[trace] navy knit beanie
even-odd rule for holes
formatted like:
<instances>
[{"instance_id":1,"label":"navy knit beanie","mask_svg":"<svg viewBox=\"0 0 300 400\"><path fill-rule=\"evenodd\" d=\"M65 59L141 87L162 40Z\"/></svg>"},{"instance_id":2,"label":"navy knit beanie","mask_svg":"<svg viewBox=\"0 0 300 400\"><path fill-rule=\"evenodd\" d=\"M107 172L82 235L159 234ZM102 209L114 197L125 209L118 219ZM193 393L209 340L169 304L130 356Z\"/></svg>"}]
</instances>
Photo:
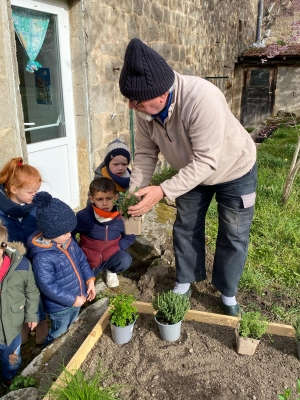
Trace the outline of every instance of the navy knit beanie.
<instances>
[{"instance_id":1,"label":"navy knit beanie","mask_svg":"<svg viewBox=\"0 0 300 400\"><path fill-rule=\"evenodd\" d=\"M42 234L44 238L49 239L53 239L65 234L74 230L77 224L77 220L74 212L67 204L56 198L52 198L51 194L47 192L38 192L33 199L33 203L37 208L36 213L37 221L37 225L39 230Z\"/></svg>"},{"instance_id":2,"label":"navy knit beanie","mask_svg":"<svg viewBox=\"0 0 300 400\"><path fill-rule=\"evenodd\" d=\"M145 44L138 38L134 38L129 43L125 52L124 63L120 76L119 83L120 91L126 98L133 99L138 101L151 99L159 96L167 92L172 86L175 80L175 74L171 67L166 62L162 56Z\"/></svg>"},{"instance_id":3,"label":"navy knit beanie","mask_svg":"<svg viewBox=\"0 0 300 400\"><path fill-rule=\"evenodd\" d=\"M106 155L104 161L104 162L107 167L109 166L109 162L115 157L119 155L126 157L129 165L130 161L130 152L128 146L123 142L119 139L118 138L108 144L106 151Z\"/></svg>"}]
</instances>

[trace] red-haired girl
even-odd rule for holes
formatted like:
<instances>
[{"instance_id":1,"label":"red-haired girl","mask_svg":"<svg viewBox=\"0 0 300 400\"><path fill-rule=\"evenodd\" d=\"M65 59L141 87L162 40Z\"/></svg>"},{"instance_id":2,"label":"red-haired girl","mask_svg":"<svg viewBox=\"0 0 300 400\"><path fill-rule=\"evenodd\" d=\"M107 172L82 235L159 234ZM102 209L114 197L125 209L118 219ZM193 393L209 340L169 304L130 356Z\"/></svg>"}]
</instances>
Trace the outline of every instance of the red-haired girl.
<instances>
[{"instance_id":1,"label":"red-haired girl","mask_svg":"<svg viewBox=\"0 0 300 400\"><path fill-rule=\"evenodd\" d=\"M27 239L33 232L37 230L36 213L36 208L32 202L34 196L40 188L42 181L39 171L34 167L28 164L24 164L21 156L10 160L3 168L0 172L0 219L8 231L8 242L21 242L26 246ZM36 329L36 344L43 343L48 332L48 328L46 322L46 315L40 303L39 312L39 323ZM29 328L25 323L22 332L22 343L25 343L28 339Z\"/></svg>"}]
</instances>

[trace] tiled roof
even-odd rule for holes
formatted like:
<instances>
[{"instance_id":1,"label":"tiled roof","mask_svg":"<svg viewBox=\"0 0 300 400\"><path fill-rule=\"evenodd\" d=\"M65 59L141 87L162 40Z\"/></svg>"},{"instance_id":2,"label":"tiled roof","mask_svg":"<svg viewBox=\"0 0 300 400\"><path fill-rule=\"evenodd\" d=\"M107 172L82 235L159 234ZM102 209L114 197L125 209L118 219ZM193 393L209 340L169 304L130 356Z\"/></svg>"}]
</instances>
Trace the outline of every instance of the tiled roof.
<instances>
[{"instance_id":1,"label":"tiled roof","mask_svg":"<svg viewBox=\"0 0 300 400\"><path fill-rule=\"evenodd\" d=\"M297 44L292 44L284 47L279 53L276 57L281 56L299 56L300 58L300 43L295 43ZM264 56L263 54L270 45L265 45L267 46L263 48L259 48L251 47L245 50L241 55L243 57L260 57Z\"/></svg>"}]
</instances>

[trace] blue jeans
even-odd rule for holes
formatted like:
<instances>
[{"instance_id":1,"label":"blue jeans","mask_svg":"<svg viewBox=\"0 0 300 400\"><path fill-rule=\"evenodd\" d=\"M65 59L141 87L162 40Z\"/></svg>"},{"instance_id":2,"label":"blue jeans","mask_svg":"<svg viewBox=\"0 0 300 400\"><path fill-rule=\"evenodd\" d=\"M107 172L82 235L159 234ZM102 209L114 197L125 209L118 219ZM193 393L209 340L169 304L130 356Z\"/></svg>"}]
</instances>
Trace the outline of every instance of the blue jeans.
<instances>
[{"instance_id":1,"label":"blue jeans","mask_svg":"<svg viewBox=\"0 0 300 400\"><path fill-rule=\"evenodd\" d=\"M130 266L132 262L132 257L125 251L120 250L114 254L107 260L101 263L97 268L93 269L94 274L95 278L100 272L107 270L113 273L119 273L124 271L128 269Z\"/></svg>"},{"instance_id":2,"label":"blue jeans","mask_svg":"<svg viewBox=\"0 0 300 400\"><path fill-rule=\"evenodd\" d=\"M19 333L8 346L0 343L0 375L2 380L8 381L12 380L15 376L21 364L21 333Z\"/></svg>"},{"instance_id":3,"label":"blue jeans","mask_svg":"<svg viewBox=\"0 0 300 400\"><path fill-rule=\"evenodd\" d=\"M48 335L45 341L44 346L45 347L51 343L52 343L54 339L60 336L67 331L68 327L75 321L80 311L80 307L75 307L73 306L61 311L54 313L49 313L49 317L51 321L51 327L49 331Z\"/></svg>"},{"instance_id":4,"label":"blue jeans","mask_svg":"<svg viewBox=\"0 0 300 400\"><path fill-rule=\"evenodd\" d=\"M236 294L239 281L245 265L247 255L250 230L254 213L255 193L257 182L257 168L256 163L249 172L240 178L229 182L208 186L199 185L187 193L176 199L177 214L173 229L173 239L175 255L177 283L190 283L206 279L205 256L205 219L208 208L214 195L218 204L218 231L212 277L212 284L224 295L230 297Z\"/></svg>"},{"instance_id":5,"label":"blue jeans","mask_svg":"<svg viewBox=\"0 0 300 400\"><path fill-rule=\"evenodd\" d=\"M43 304L41 299L40 298L38 309L38 322L39 322L46 319L46 314L44 310Z\"/></svg>"}]
</instances>

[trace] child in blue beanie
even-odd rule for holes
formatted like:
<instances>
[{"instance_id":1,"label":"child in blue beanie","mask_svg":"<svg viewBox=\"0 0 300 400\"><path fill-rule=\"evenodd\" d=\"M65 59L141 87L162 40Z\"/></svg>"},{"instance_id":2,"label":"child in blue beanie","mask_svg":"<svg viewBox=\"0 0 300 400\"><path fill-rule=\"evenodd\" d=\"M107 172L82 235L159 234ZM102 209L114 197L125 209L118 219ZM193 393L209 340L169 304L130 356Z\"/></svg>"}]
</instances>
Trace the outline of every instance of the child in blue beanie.
<instances>
[{"instance_id":1,"label":"child in blue beanie","mask_svg":"<svg viewBox=\"0 0 300 400\"><path fill-rule=\"evenodd\" d=\"M128 146L118 138L108 144L106 151L106 155L103 162L96 168L94 178L106 177L114 181L116 188L118 192L125 192L128 190L129 186L131 170L128 167L130 160L130 152Z\"/></svg>"},{"instance_id":2,"label":"child in blue beanie","mask_svg":"<svg viewBox=\"0 0 300 400\"><path fill-rule=\"evenodd\" d=\"M40 291L44 309L49 315L51 326L44 344L46 346L59 336L64 333L77 317L81 307L85 302L95 299L94 275L83 252L71 237L71 232L76 226L77 221L73 210L61 200L54 198L47 192L38 192L32 201L37 209L36 213L38 230L29 237L27 244L30 258L32 262L36 283Z\"/></svg>"}]
</instances>

